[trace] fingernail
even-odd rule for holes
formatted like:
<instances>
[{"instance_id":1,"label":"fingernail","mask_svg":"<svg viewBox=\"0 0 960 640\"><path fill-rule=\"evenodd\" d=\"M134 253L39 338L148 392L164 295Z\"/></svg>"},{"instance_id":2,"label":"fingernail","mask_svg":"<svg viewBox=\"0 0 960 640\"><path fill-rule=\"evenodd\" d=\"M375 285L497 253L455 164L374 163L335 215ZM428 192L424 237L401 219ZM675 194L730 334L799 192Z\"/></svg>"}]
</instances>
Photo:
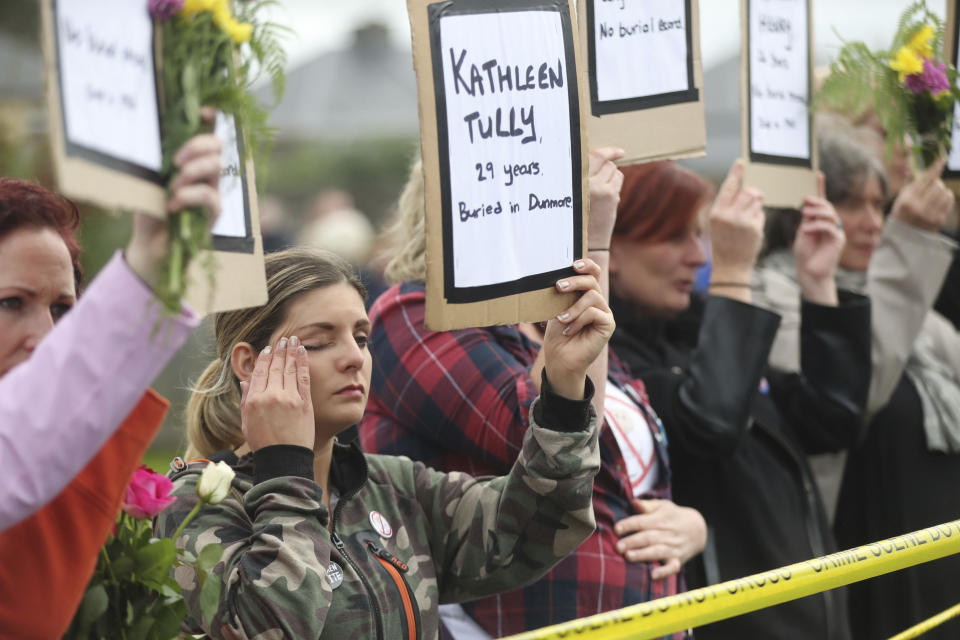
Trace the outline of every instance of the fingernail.
<instances>
[{"instance_id":1,"label":"fingernail","mask_svg":"<svg viewBox=\"0 0 960 640\"><path fill-rule=\"evenodd\" d=\"M268 345L263 349L263 353L266 354L270 354L272 351L272 347Z\"/></svg>"},{"instance_id":2,"label":"fingernail","mask_svg":"<svg viewBox=\"0 0 960 640\"><path fill-rule=\"evenodd\" d=\"M563 313L558 314L557 319L561 321L563 321L567 320L570 316L571 315L567 312L563 312Z\"/></svg>"},{"instance_id":3,"label":"fingernail","mask_svg":"<svg viewBox=\"0 0 960 640\"><path fill-rule=\"evenodd\" d=\"M297 348L299 344L299 340L297 336L292 336L289 341L290 347L293 348Z\"/></svg>"},{"instance_id":4,"label":"fingernail","mask_svg":"<svg viewBox=\"0 0 960 640\"><path fill-rule=\"evenodd\" d=\"M569 326L567 327L565 327L562 331L562 335L567 336L570 328Z\"/></svg>"},{"instance_id":5,"label":"fingernail","mask_svg":"<svg viewBox=\"0 0 960 640\"><path fill-rule=\"evenodd\" d=\"M306 350L304 346L302 345L300 345L297 350L300 355L304 355L306 354Z\"/></svg>"},{"instance_id":6,"label":"fingernail","mask_svg":"<svg viewBox=\"0 0 960 640\"><path fill-rule=\"evenodd\" d=\"M570 285L569 281L566 280L562 280L558 282L558 284L559 288L564 289L568 288Z\"/></svg>"},{"instance_id":7,"label":"fingernail","mask_svg":"<svg viewBox=\"0 0 960 640\"><path fill-rule=\"evenodd\" d=\"M624 544L622 543L617 543L616 548L618 552L622 553L624 550Z\"/></svg>"},{"instance_id":8,"label":"fingernail","mask_svg":"<svg viewBox=\"0 0 960 640\"><path fill-rule=\"evenodd\" d=\"M574 267L577 269L580 269L584 268L585 264L583 260L579 260L574 263Z\"/></svg>"},{"instance_id":9,"label":"fingernail","mask_svg":"<svg viewBox=\"0 0 960 640\"><path fill-rule=\"evenodd\" d=\"M280 341L277 348L280 350L286 349L288 341L285 337L280 340Z\"/></svg>"}]
</instances>

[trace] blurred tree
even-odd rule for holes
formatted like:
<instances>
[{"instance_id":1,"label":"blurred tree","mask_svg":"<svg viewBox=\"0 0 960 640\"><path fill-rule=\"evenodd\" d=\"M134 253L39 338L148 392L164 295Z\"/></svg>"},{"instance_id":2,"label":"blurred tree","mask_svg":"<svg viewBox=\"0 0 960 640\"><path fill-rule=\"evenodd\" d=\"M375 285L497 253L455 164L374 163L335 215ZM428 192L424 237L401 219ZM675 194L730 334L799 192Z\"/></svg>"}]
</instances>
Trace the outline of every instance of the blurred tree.
<instances>
[{"instance_id":1,"label":"blurred tree","mask_svg":"<svg viewBox=\"0 0 960 640\"><path fill-rule=\"evenodd\" d=\"M410 163L418 152L418 140L409 138L341 142L321 142L306 144L280 144L274 149L265 186L268 191L285 199L297 209L304 209L317 192L327 188L343 189L352 195L359 210L367 214L375 223L379 223L387 217L407 178Z\"/></svg>"}]
</instances>

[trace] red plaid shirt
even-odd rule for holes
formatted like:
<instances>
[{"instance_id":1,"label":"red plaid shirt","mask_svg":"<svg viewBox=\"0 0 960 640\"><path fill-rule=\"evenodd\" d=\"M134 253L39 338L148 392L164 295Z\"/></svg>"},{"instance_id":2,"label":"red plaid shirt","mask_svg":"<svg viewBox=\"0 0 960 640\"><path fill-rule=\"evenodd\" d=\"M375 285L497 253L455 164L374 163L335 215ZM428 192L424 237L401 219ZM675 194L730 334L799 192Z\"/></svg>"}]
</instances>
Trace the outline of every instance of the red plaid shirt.
<instances>
[{"instance_id":1,"label":"red plaid shirt","mask_svg":"<svg viewBox=\"0 0 960 640\"><path fill-rule=\"evenodd\" d=\"M473 475L501 475L507 473L517 457L529 422L528 411L538 392L528 372L540 348L512 325L434 333L423 326L425 295L422 283L404 283L387 290L371 308L373 367L372 390L359 433L364 450L384 454L405 455L439 469L464 471ZM600 443L602 465L595 482L593 501L598 531L539 582L519 590L464 604L464 609L491 635L499 637L583 617L677 593L678 576L652 581L650 563L629 563L614 549L618 539L613 530L614 523L632 514L630 482L622 455L610 429L602 429ZM662 429L648 405L642 381L632 379L625 367L610 354L610 380L639 401L660 432L655 433L661 472L651 497L670 498L669 471Z\"/></svg>"}]
</instances>

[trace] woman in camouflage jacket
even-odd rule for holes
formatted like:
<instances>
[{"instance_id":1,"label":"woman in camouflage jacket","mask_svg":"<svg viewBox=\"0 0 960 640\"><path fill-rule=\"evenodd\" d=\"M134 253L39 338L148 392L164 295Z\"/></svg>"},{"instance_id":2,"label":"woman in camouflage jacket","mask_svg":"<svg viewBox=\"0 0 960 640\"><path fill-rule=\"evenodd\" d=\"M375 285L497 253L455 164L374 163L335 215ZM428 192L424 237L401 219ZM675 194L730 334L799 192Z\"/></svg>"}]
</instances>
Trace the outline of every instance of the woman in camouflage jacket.
<instances>
[{"instance_id":1,"label":"woman in camouflage jacket","mask_svg":"<svg viewBox=\"0 0 960 640\"><path fill-rule=\"evenodd\" d=\"M197 557L208 544L219 543L226 548L214 572L222 581L219 604L211 620L201 615L201 587L189 566L173 572L189 596L184 631L226 638L435 638L438 634L438 604L468 600L520 587L540 577L593 532L592 485L599 466L596 420L590 401L594 389L585 372L614 331L613 316L599 292L597 265L586 259L573 265L578 274L565 279L560 289L580 292L577 302L547 326L543 350L541 398L533 404L529 429L516 464L507 476L478 479L459 473L444 474L402 457L364 455L356 445L339 445L335 435L360 420L366 403L371 368L363 287L348 265L331 255L289 250L266 258L269 301L264 307L221 313L215 321L218 355L199 380L188 411L189 455L229 461L237 473L226 500L202 509L175 541ZM196 486L205 463L190 463L173 474L177 501L157 520L160 533L171 536L196 504Z\"/></svg>"}]
</instances>

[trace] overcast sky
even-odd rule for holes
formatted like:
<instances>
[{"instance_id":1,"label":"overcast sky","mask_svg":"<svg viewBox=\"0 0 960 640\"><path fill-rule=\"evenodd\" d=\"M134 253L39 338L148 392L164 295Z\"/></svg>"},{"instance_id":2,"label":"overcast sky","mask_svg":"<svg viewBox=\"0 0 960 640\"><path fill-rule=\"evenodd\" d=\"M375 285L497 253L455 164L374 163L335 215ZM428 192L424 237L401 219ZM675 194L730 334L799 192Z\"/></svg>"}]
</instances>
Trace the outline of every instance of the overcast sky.
<instances>
[{"instance_id":1,"label":"overcast sky","mask_svg":"<svg viewBox=\"0 0 960 640\"><path fill-rule=\"evenodd\" d=\"M350 41L352 31L361 24L375 20L385 22L390 29L393 42L409 51L409 28L405 0L283 0L284 7L279 10L278 21L294 27L296 34L287 44L290 62L294 65L324 51L342 47ZM815 49L819 58L832 57L839 44L834 28L845 39L864 40L873 47L884 47L888 45L900 14L909 3L905 0L813 0L815 16ZM739 46L739 0L700 0L701 20L701 34L704 66L708 68L732 55ZM928 6L943 17L946 0L928 0Z\"/></svg>"}]
</instances>

